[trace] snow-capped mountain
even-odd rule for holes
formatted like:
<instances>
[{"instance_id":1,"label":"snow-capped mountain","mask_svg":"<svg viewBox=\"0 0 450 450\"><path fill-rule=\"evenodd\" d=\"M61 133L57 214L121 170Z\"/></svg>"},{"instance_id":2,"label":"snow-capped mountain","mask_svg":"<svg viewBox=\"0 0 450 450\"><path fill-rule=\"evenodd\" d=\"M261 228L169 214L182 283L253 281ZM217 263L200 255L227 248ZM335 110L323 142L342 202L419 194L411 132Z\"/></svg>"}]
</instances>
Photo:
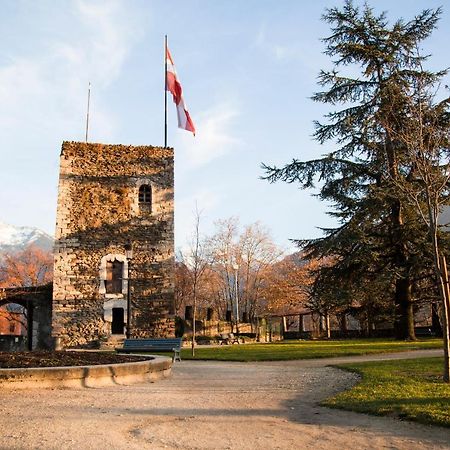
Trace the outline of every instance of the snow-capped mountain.
<instances>
[{"instance_id":1,"label":"snow-capped mountain","mask_svg":"<svg viewBox=\"0 0 450 450\"><path fill-rule=\"evenodd\" d=\"M24 226L22 227L15 226L0 222L0 252L12 252L24 249L26 247L32 244L43 250L48 251L52 250L54 240L53 237L42 231L36 228Z\"/></svg>"}]
</instances>

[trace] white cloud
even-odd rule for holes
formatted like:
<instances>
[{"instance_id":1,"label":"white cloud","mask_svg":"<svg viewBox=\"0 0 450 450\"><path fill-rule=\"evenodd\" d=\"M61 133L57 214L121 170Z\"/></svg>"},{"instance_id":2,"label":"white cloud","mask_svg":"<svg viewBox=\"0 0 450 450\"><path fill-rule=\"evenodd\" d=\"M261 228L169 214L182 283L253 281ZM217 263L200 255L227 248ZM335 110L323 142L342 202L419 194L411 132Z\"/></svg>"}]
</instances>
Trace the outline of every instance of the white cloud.
<instances>
[{"instance_id":1,"label":"white cloud","mask_svg":"<svg viewBox=\"0 0 450 450\"><path fill-rule=\"evenodd\" d=\"M310 42L306 43L297 40L286 43L278 41L274 37L270 36L265 23L261 23L253 41L253 48L257 48L267 54L276 61L281 62L286 62L297 61L307 68L317 70L314 62L317 58L317 48L311 48Z\"/></svg>"},{"instance_id":2,"label":"white cloud","mask_svg":"<svg viewBox=\"0 0 450 450\"><path fill-rule=\"evenodd\" d=\"M107 85L118 76L131 46L143 37L143 25L137 16L129 16L127 2L115 0L103 0L99 1L85 0L77 0L75 4L80 22L88 29L88 33L83 34L84 39L70 42L67 56L73 58L83 66L90 68L91 76L96 78L98 82Z\"/></svg>"},{"instance_id":3,"label":"white cloud","mask_svg":"<svg viewBox=\"0 0 450 450\"><path fill-rule=\"evenodd\" d=\"M6 184L0 195L2 219L19 224L29 223L53 233L56 196L58 148L62 140L84 140L88 80L92 82L90 141L115 142L120 116L111 110L107 102L108 89L121 74L127 58L136 42L143 36L145 25L144 18L125 1L107 0L74 0L63 2L26 2L33 6L22 10L9 31L10 45L2 49L0 64L0 135L2 160L0 175ZM35 202L36 191L41 201Z\"/></svg>"},{"instance_id":4,"label":"white cloud","mask_svg":"<svg viewBox=\"0 0 450 450\"><path fill-rule=\"evenodd\" d=\"M58 14L63 14L63 23L70 23L70 32L65 33L55 27L54 33L48 41L33 42L33 37L29 38L16 55L0 68L0 126L17 138L18 131L12 128L26 124L31 133L40 133L48 136L49 129L65 137L81 137L84 111L86 106L87 84L90 80L93 84L94 96L118 78L131 47L142 37L143 29L139 18L131 16L128 11L126 2L110 0L98 1L76 0L71 3L71 10L58 10ZM98 134L110 138L114 128L114 117L101 107L101 101L95 105L95 121Z\"/></svg>"},{"instance_id":5,"label":"white cloud","mask_svg":"<svg viewBox=\"0 0 450 450\"><path fill-rule=\"evenodd\" d=\"M280 61L284 60L288 60L293 58L297 58L300 54L300 50L297 45L285 45L278 43L271 42L268 38L266 29L266 25L263 23L260 27L256 35L254 42L254 47L258 48L266 52L275 59Z\"/></svg>"},{"instance_id":6,"label":"white cloud","mask_svg":"<svg viewBox=\"0 0 450 450\"><path fill-rule=\"evenodd\" d=\"M176 147L186 161L187 167L196 168L207 164L213 160L226 154L243 144L233 131L234 119L239 116L239 111L235 106L228 103L222 103L193 117L196 128L196 136L194 137L189 133L177 129L175 140Z\"/></svg>"}]
</instances>

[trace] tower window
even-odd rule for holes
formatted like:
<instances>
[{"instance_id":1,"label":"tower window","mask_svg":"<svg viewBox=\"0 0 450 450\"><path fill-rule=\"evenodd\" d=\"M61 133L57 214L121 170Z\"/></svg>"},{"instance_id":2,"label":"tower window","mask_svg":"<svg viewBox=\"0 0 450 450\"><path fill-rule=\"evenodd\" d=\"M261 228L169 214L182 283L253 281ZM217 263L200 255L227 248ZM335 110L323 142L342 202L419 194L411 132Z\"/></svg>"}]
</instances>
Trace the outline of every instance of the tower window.
<instances>
[{"instance_id":1,"label":"tower window","mask_svg":"<svg viewBox=\"0 0 450 450\"><path fill-rule=\"evenodd\" d=\"M151 204L151 189L149 185L141 185L139 189L139 203L142 204Z\"/></svg>"},{"instance_id":2,"label":"tower window","mask_svg":"<svg viewBox=\"0 0 450 450\"><path fill-rule=\"evenodd\" d=\"M138 196L139 206L141 210L142 211L151 212L152 202L152 195L151 186L147 184L146 184L139 186L139 192Z\"/></svg>"},{"instance_id":3,"label":"tower window","mask_svg":"<svg viewBox=\"0 0 450 450\"><path fill-rule=\"evenodd\" d=\"M124 263L116 260L112 261L106 261L106 278L105 283L106 293L111 294L116 294L122 292L122 279L123 269Z\"/></svg>"}]
</instances>

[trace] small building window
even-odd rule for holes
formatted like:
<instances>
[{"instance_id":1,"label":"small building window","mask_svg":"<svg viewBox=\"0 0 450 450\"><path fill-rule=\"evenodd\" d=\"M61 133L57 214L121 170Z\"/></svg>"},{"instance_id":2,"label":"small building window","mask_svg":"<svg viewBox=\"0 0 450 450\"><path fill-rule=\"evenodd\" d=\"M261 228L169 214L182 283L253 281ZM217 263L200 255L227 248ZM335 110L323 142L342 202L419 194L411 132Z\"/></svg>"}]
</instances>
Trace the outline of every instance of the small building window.
<instances>
[{"instance_id":1,"label":"small building window","mask_svg":"<svg viewBox=\"0 0 450 450\"><path fill-rule=\"evenodd\" d=\"M15 333L16 329L16 324L14 322L10 322L9 329L10 333Z\"/></svg>"},{"instance_id":2,"label":"small building window","mask_svg":"<svg viewBox=\"0 0 450 450\"><path fill-rule=\"evenodd\" d=\"M139 192L138 197L139 207L141 211L150 212L151 212L152 202L152 195L151 186L147 184L144 184L139 187Z\"/></svg>"},{"instance_id":3,"label":"small building window","mask_svg":"<svg viewBox=\"0 0 450 450\"><path fill-rule=\"evenodd\" d=\"M105 283L106 293L113 294L122 293L122 279L123 269L124 263L115 259L114 261L106 261L106 278Z\"/></svg>"}]
</instances>

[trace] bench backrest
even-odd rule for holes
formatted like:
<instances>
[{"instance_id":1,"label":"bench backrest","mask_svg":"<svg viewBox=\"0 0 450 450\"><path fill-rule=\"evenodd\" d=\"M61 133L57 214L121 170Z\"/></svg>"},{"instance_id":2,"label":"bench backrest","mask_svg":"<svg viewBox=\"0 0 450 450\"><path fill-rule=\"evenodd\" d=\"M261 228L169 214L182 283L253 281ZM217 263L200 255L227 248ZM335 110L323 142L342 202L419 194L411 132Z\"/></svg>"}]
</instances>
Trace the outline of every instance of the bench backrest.
<instances>
[{"instance_id":1,"label":"bench backrest","mask_svg":"<svg viewBox=\"0 0 450 450\"><path fill-rule=\"evenodd\" d=\"M148 338L143 339L125 339L123 349L136 349L149 347L172 350L174 348L180 349L182 340L181 338Z\"/></svg>"}]
</instances>

